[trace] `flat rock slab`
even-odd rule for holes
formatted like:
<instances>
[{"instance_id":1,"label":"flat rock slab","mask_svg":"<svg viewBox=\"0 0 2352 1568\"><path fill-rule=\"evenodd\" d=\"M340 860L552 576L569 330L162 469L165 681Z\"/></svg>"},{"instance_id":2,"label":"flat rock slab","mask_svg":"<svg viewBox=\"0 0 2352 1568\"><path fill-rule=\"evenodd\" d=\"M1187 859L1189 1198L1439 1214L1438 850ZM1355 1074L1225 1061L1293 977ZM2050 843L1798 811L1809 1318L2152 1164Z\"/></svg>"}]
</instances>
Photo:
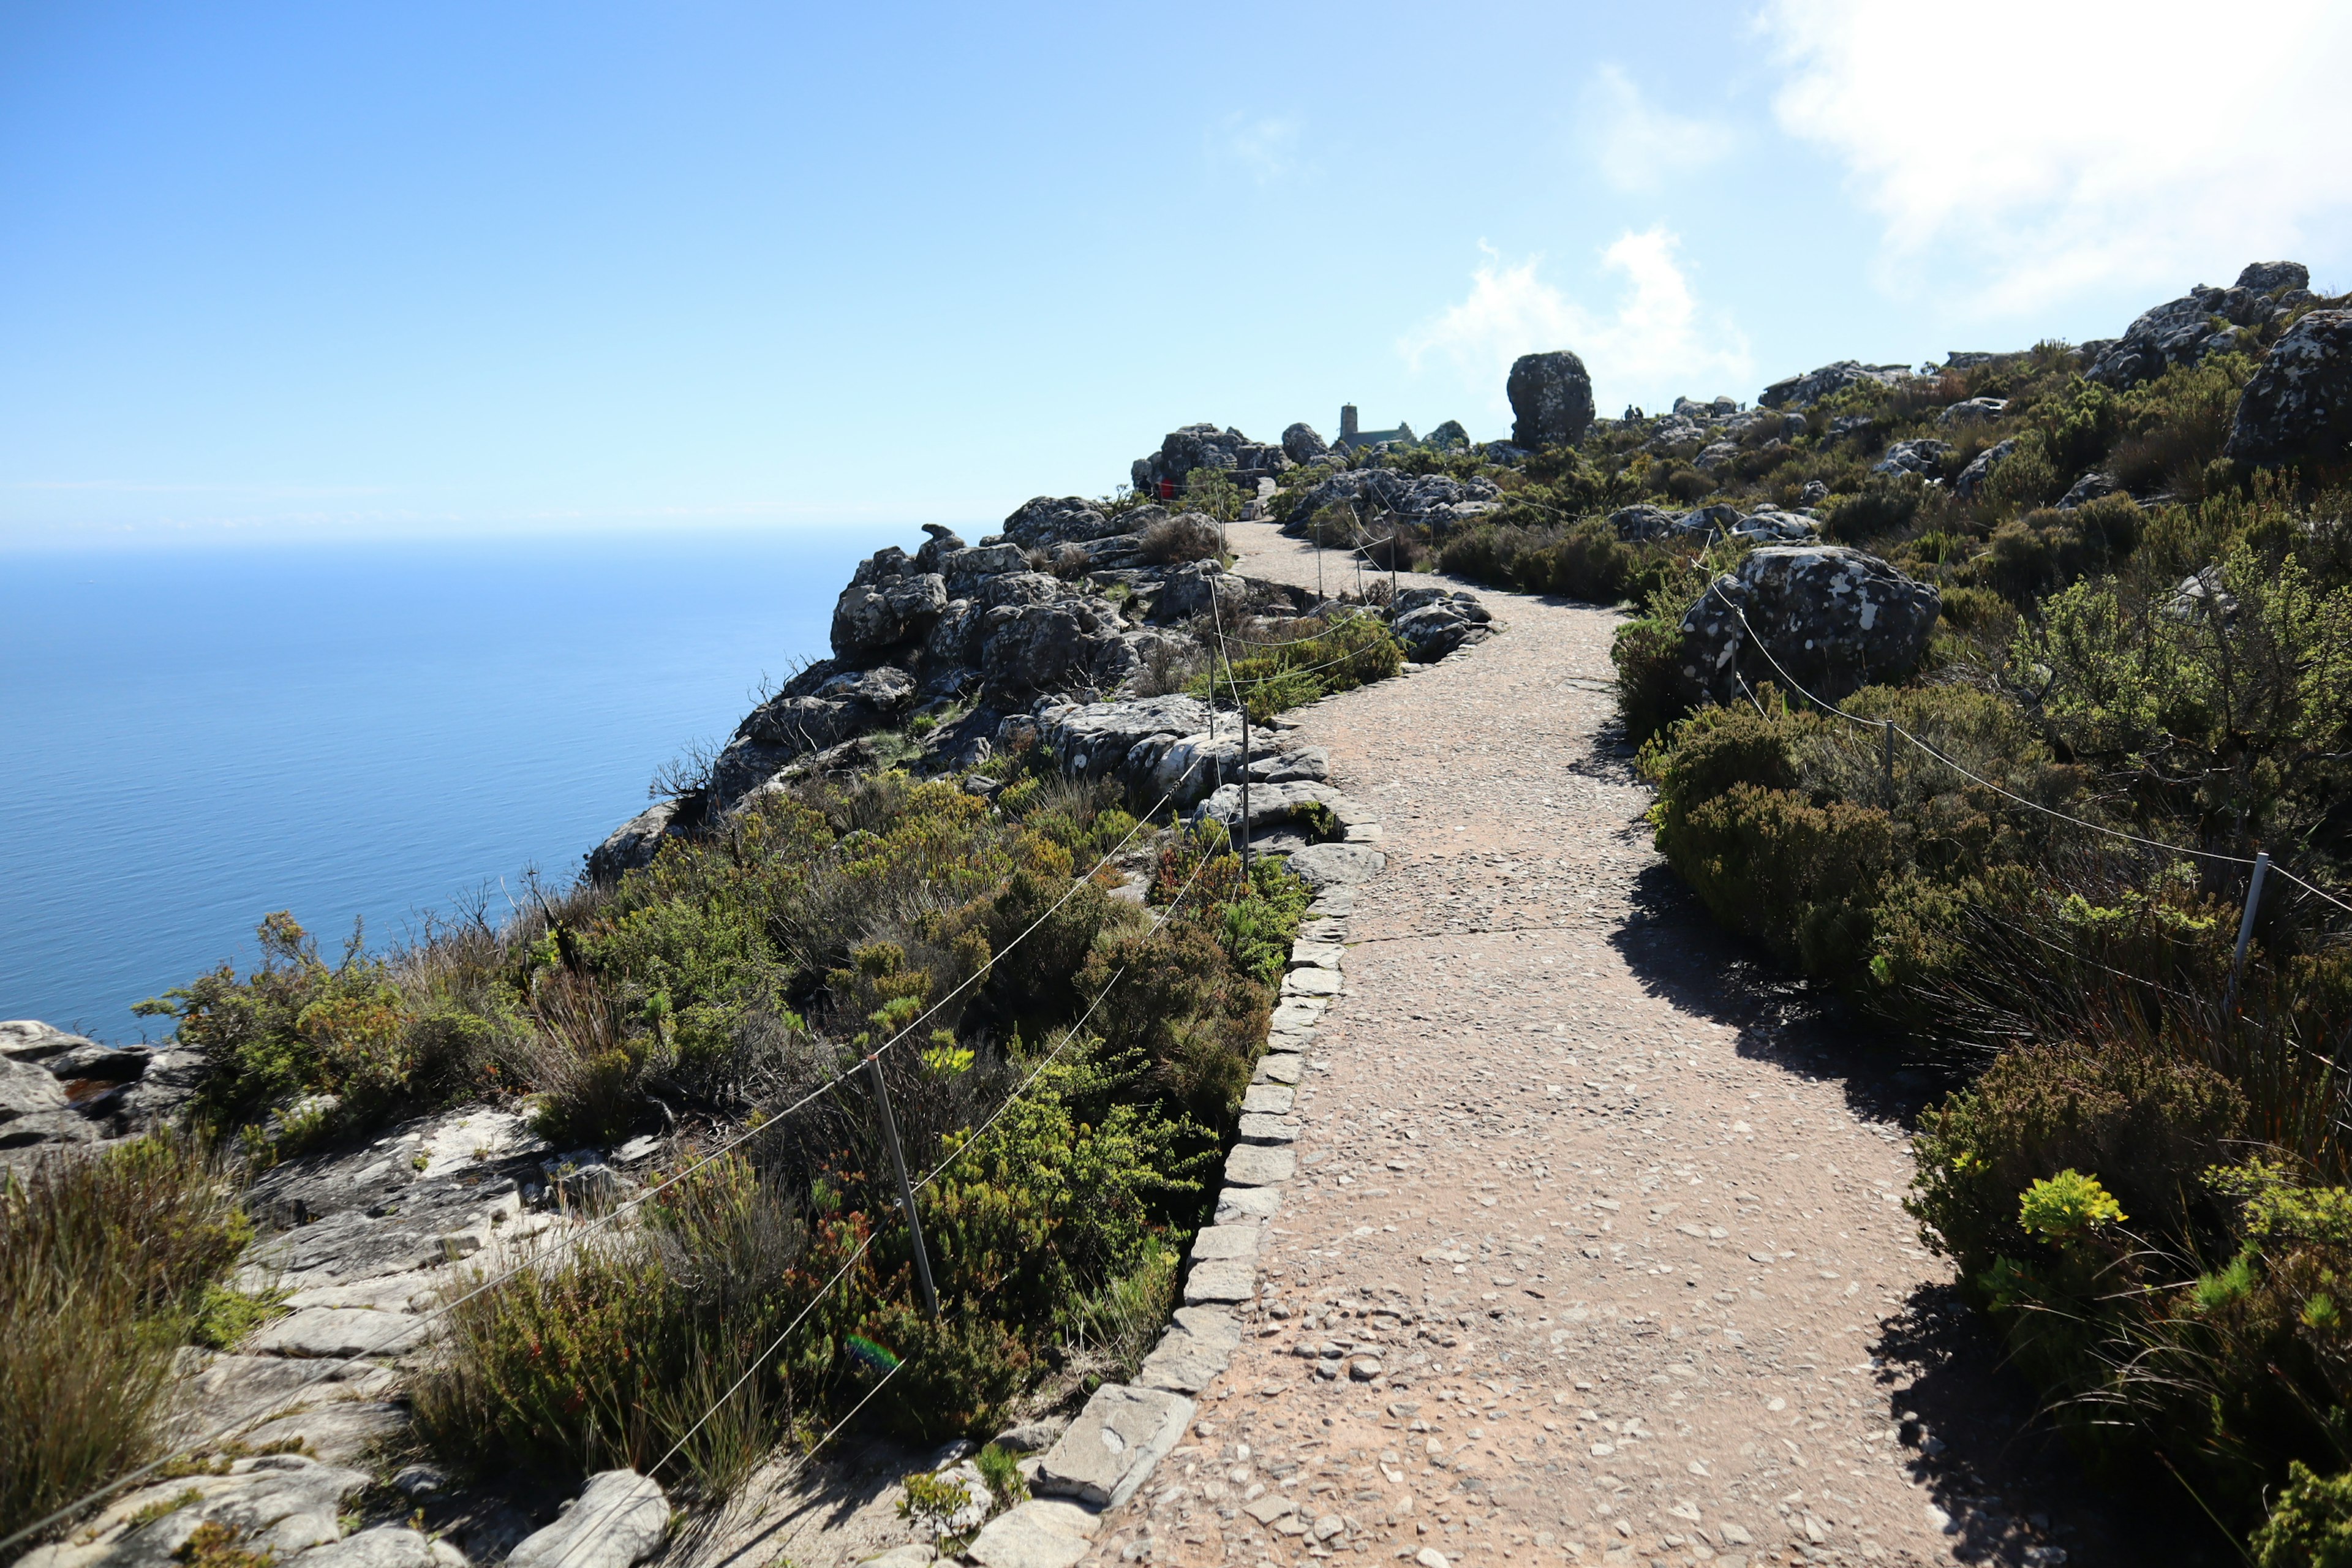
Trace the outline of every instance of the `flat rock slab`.
<instances>
[{"instance_id":1,"label":"flat rock slab","mask_svg":"<svg viewBox=\"0 0 2352 1568\"><path fill-rule=\"evenodd\" d=\"M1235 1146L1229 1155L1225 1171L1225 1181L1229 1186L1265 1186L1289 1181L1297 1173L1297 1155L1292 1149L1255 1145Z\"/></svg>"},{"instance_id":2,"label":"flat rock slab","mask_svg":"<svg viewBox=\"0 0 2352 1568\"><path fill-rule=\"evenodd\" d=\"M1246 1090L1242 1107L1243 1113L1280 1116L1289 1114L1295 1107L1296 1091L1288 1087L1268 1084L1254 1084Z\"/></svg>"},{"instance_id":3,"label":"flat rock slab","mask_svg":"<svg viewBox=\"0 0 2352 1568\"><path fill-rule=\"evenodd\" d=\"M1284 977L1281 994L1285 1000L1297 996L1329 996L1338 994L1344 983L1339 972L1333 968L1297 968L1290 971Z\"/></svg>"},{"instance_id":4,"label":"flat rock slab","mask_svg":"<svg viewBox=\"0 0 2352 1568\"><path fill-rule=\"evenodd\" d=\"M281 1416L240 1435L240 1441L255 1450L299 1438L304 1444L301 1451L330 1463L350 1463L389 1440L407 1433L411 1423L405 1406L389 1403L336 1400Z\"/></svg>"},{"instance_id":5,"label":"flat rock slab","mask_svg":"<svg viewBox=\"0 0 2352 1568\"><path fill-rule=\"evenodd\" d=\"M1260 1187L1228 1186L1221 1191L1213 1221L1220 1226L1244 1223L1262 1224L1280 1210L1281 1188L1273 1186Z\"/></svg>"},{"instance_id":6,"label":"flat rock slab","mask_svg":"<svg viewBox=\"0 0 2352 1568\"><path fill-rule=\"evenodd\" d=\"M335 1543L318 1547L301 1558L305 1568L433 1568L436 1562L432 1542L416 1530L395 1527L382 1527L360 1531Z\"/></svg>"},{"instance_id":7,"label":"flat rock slab","mask_svg":"<svg viewBox=\"0 0 2352 1568\"><path fill-rule=\"evenodd\" d=\"M1321 890L1311 902L1307 912L1310 918L1345 919L1352 915L1355 894L1350 887L1335 887Z\"/></svg>"},{"instance_id":8,"label":"flat rock slab","mask_svg":"<svg viewBox=\"0 0 2352 1568\"><path fill-rule=\"evenodd\" d=\"M1308 967L1337 969L1342 966L1344 956L1344 946L1336 941L1309 941L1303 938L1294 942L1287 966L1294 969Z\"/></svg>"},{"instance_id":9,"label":"flat rock slab","mask_svg":"<svg viewBox=\"0 0 2352 1568\"><path fill-rule=\"evenodd\" d=\"M1097 1391L1066 1435L1043 1457L1031 1487L1043 1494L1072 1496L1107 1509L1124 1502L1181 1437L1193 1408L1192 1400L1168 1391L1107 1384Z\"/></svg>"},{"instance_id":10,"label":"flat rock slab","mask_svg":"<svg viewBox=\"0 0 2352 1568\"><path fill-rule=\"evenodd\" d=\"M1086 1536L1063 1531L1041 1503L1034 1500L1017 1506L987 1523L966 1549L965 1555L985 1568L1071 1568L1087 1553L1088 1542Z\"/></svg>"},{"instance_id":11,"label":"flat rock slab","mask_svg":"<svg viewBox=\"0 0 2352 1568\"><path fill-rule=\"evenodd\" d=\"M289 1454L237 1460L224 1476L197 1475L132 1490L116 1498L99 1517L63 1541L36 1549L18 1560L18 1568L163 1568L204 1523L217 1522L243 1533L243 1549L286 1557L340 1540L341 1506L371 1484L366 1473ZM130 1521L144 1511L150 1521L133 1530Z\"/></svg>"},{"instance_id":12,"label":"flat rock slab","mask_svg":"<svg viewBox=\"0 0 2352 1568\"><path fill-rule=\"evenodd\" d=\"M426 1332L421 1321L407 1313L356 1309L320 1307L301 1310L257 1330L242 1348L253 1352L297 1357L341 1358L368 1355L400 1355L418 1346Z\"/></svg>"},{"instance_id":13,"label":"flat rock slab","mask_svg":"<svg viewBox=\"0 0 2352 1568\"><path fill-rule=\"evenodd\" d=\"M1328 888L1351 886L1370 880L1385 869L1385 854L1364 845L1341 843L1314 845L1291 854L1288 868L1318 893Z\"/></svg>"},{"instance_id":14,"label":"flat rock slab","mask_svg":"<svg viewBox=\"0 0 2352 1568\"><path fill-rule=\"evenodd\" d=\"M1276 1034L1309 1031L1318 1024L1328 1009L1328 1001L1322 997L1294 994L1285 995L1277 1005L1270 1020L1270 1031Z\"/></svg>"},{"instance_id":15,"label":"flat rock slab","mask_svg":"<svg viewBox=\"0 0 2352 1568\"><path fill-rule=\"evenodd\" d=\"M1299 1134L1301 1123L1296 1119L1245 1111L1239 1120L1237 1136L1245 1143L1277 1145L1295 1142Z\"/></svg>"},{"instance_id":16,"label":"flat rock slab","mask_svg":"<svg viewBox=\"0 0 2352 1568\"><path fill-rule=\"evenodd\" d=\"M1213 1226L1197 1232L1191 1249L1191 1256L1195 1262L1225 1259L1255 1258L1262 1236L1262 1227L1255 1225Z\"/></svg>"},{"instance_id":17,"label":"flat rock slab","mask_svg":"<svg viewBox=\"0 0 2352 1568\"><path fill-rule=\"evenodd\" d=\"M1231 1362L1234 1347L1209 1344L1192 1336L1171 1331L1144 1361L1137 1377L1142 1386L1187 1394L1197 1394L1221 1375Z\"/></svg>"},{"instance_id":18,"label":"flat rock slab","mask_svg":"<svg viewBox=\"0 0 2352 1568\"><path fill-rule=\"evenodd\" d=\"M521 1542L507 1560L511 1568L631 1568L658 1549L668 1529L669 1505L658 1483L633 1470L613 1470L595 1475L561 1519Z\"/></svg>"},{"instance_id":19,"label":"flat rock slab","mask_svg":"<svg viewBox=\"0 0 2352 1568\"><path fill-rule=\"evenodd\" d=\"M1304 1073L1304 1058L1301 1053L1283 1052L1270 1055L1261 1059L1254 1074L1254 1082L1288 1086L1297 1084Z\"/></svg>"},{"instance_id":20,"label":"flat rock slab","mask_svg":"<svg viewBox=\"0 0 2352 1568\"><path fill-rule=\"evenodd\" d=\"M1212 1303L1245 1303L1255 1300L1256 1292L1256 1264L1254 1258L1203 1261L1195 1265L1185 1281L1183 1299L1188 1305Z\"/></svg>"}]
</instances>

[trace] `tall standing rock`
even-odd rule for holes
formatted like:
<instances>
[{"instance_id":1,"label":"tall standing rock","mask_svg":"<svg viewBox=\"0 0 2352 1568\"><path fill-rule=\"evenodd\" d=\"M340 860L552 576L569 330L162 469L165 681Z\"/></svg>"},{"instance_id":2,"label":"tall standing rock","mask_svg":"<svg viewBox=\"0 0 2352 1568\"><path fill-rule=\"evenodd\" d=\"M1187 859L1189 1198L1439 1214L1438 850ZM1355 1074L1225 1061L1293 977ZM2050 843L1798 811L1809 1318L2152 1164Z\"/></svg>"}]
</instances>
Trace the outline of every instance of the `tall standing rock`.
<instances>
[{"instance_id":1,"label":"tall standing rock","mask_svg":"<svg viewBox=\"0 0 2352 1568\"><path fill-rule=\"evenodd\" d=\"M1572 352L1558 351L1523 355L1511 367L1506 388L1514 412L1513 444L1528 448L1570 445L1580 439L1591 422L1594 411L1590 378L1582 361Z\"/></svg>"},{"instance_id":2,"label":"tall standing rock","mask_svg":"<svg viewBox=\"0 0 2352 1568\"><path fill-rule=\"evenodd\" d=\"M2224 450L2231 458L2267 467L2307 458L2333 464L2352 456L2352 310L2313 310L2303 316L2273 345L2242 392Z\"/></svg>"}]
</instances>

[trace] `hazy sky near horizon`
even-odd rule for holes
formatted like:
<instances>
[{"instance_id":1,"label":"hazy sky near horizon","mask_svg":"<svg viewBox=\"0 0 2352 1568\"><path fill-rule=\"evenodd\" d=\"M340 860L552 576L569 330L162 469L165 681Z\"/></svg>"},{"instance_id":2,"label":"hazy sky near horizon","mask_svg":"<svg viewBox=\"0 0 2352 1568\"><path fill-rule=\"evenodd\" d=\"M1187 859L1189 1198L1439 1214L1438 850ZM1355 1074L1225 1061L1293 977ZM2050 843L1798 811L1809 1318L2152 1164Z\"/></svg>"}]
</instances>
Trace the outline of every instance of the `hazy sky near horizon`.
<instances>
[{"instance_id":1,"label":"hazy sky near horizon","mask_svg":"<svg viewBox=\"0 0 2352 1568\"><path fill-rule=\"evenodd\" d=\"M1373 426L1459 418L1482 439L1508 432L1503 374L1518 353L1570 346L1586 357L1601 409L1731 394L1838 357L1895 362L2117 333L2139 310L2261 258L2303 259L2322 286L2352 286L2352 6L2280 0L2252 37L2218 39L2209 10L2171 2L1759 0L1723 5L1017 6L545 3L337 5L80 1L0 5L0 548L740 523L993 521L1033 493L1105 493L1168 428L1207 418L1268 440L1296 418L1332 434L1345 399Z\"/></svg>"}]
</instances>

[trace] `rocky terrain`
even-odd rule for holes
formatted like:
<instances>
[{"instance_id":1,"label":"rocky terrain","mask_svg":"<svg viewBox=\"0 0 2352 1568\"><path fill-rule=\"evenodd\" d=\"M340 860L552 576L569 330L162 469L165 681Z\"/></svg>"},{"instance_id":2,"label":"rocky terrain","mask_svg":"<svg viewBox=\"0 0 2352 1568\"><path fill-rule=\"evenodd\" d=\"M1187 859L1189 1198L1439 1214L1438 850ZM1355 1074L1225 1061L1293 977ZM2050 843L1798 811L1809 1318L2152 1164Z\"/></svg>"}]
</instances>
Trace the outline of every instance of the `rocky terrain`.
<instances>
[{"instance_id":1,"label":"rocky terrain","mask_svg":"<svg viewBox=\"0 0 2352 1568\"><path fill-rule=\"evenodd\" d=\"M1700 476L1693 504L1613 495L1587 519L1623 546L1736 552L1675 609L1670 674L1680 708L1751 708L1768 680L1832 699L1904 679L1930 654L1947 591L1830 533L1841 502L1823 480L1706 501L1713 479L1873 427L1836 400L1875 390L1933 399L1933 424L1871 453L1868 479L1971 500L2032 443L1985 438L2009 404L1949 391L1989 353L1915 368L1840 362L1772 384L1751 408L1726 397L1598 420L1582 362L1555 351L1512 367L1513 438L1476 447L1455 426L1408 449L1339 455L1304 423L1269 444L1205 424L1170 433L1116 498L1035 498L973 543L943 526L862 561L834 611L830 652L760 701L714 757L587 855L586 878L609 885L805 780L900 769L992 797L1016 755L1108 787L1169 830L1206 826L1287 864L1313 890L1225 1155L1213 1220L1189 1239L1175 1318L1137 1369L1000 1434L1029 1494L992 1507L973 1442L919 1452L851 1432L814 1462L778 1458L720 1506L681 1518L646 1476L609 1469L575 1490L447 1472L417 1449L404 1389L434 1358L454 1298L622 1221L675 1144L656 1136L558 1149L512 1105L461 1104L267 1169L243 1200L259 1226L234 1282L279 1309L229 1349L182 1352L173 1435L204 1456L124 1490L23 1559L35 1568L199 1565L215 1525L276 1568L418 1568L929 1563L944 1549L988 1568L1072 1568L1080 1562L1291 1564L1350 1553L1418 1563L2076 1563L2146 1561L2147 1520L2120 1518L2088 1490L1905 1213L1918 1113L1936 1089L1841 1013L1706 925L1660 862L1609 655L1626 612L1551 595L1466 592L1403 555L1496 524L1551 453L1590 440ZM2352 312L2324 305L2294 263L2265 263L2144 313L2119 338L2068 351L2082 383L2117 389L2259 348L2226 433L2229 461L2341 460L2352 437ZM16 1163L79 1157L179 1113L206 1065L184 1046L115 1048L26 1022L0 1025L0 1151ZM1204 677L1360 620L1403 650L1406 673L1246 721ZM2044 514L2077 513L2126 487L2093 467L2052 475ZM921 1522L901 1476L963 1487L967 1510ZM2221 576L2189 578L2169 613L2186 618L2224 595Z\"/></svg>"}]
</instances>

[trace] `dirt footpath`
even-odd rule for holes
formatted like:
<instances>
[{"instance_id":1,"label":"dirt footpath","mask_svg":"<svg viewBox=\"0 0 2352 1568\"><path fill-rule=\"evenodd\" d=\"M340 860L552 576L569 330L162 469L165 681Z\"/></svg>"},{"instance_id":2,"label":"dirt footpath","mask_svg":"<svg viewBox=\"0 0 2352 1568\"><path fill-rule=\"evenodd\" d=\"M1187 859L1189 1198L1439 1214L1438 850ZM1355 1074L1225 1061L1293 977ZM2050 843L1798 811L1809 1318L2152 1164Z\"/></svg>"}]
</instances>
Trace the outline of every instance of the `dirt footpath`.
<instances>
[{"instance_id":1,"label":"dirt footpath","mask_svg":"<svg viewBox=\"0 0 2352 1568\"><path fill-rule=\"evenodd\" d=\"M1328 748L1339 784L1381 813L1389 870L1358 891L1342 994L1318 1030L1301 1094L1300 1174L1265 1243L1265 1288L1240 1355L1202 1400L1194 1430L1134 1500L1106 1517L1091 1551L1097 1562L1293 1563L1349 1552L1424 1563L1772 1562L2094 1563L2126 1560L2053 1441L2038 1434L1899 1204L1914 1169L1904 1118L1928 1092L1891 1046L1833 1020L1713 928L1658 860L1641 815L1650 803L1612 730L1609 611L1479 590L1507 631L1436 665L1306 710L1298 739ZM1232 531L1246 574L1313 584L1314 552L1261 524Z\"/></svg>"}]
</instances>

